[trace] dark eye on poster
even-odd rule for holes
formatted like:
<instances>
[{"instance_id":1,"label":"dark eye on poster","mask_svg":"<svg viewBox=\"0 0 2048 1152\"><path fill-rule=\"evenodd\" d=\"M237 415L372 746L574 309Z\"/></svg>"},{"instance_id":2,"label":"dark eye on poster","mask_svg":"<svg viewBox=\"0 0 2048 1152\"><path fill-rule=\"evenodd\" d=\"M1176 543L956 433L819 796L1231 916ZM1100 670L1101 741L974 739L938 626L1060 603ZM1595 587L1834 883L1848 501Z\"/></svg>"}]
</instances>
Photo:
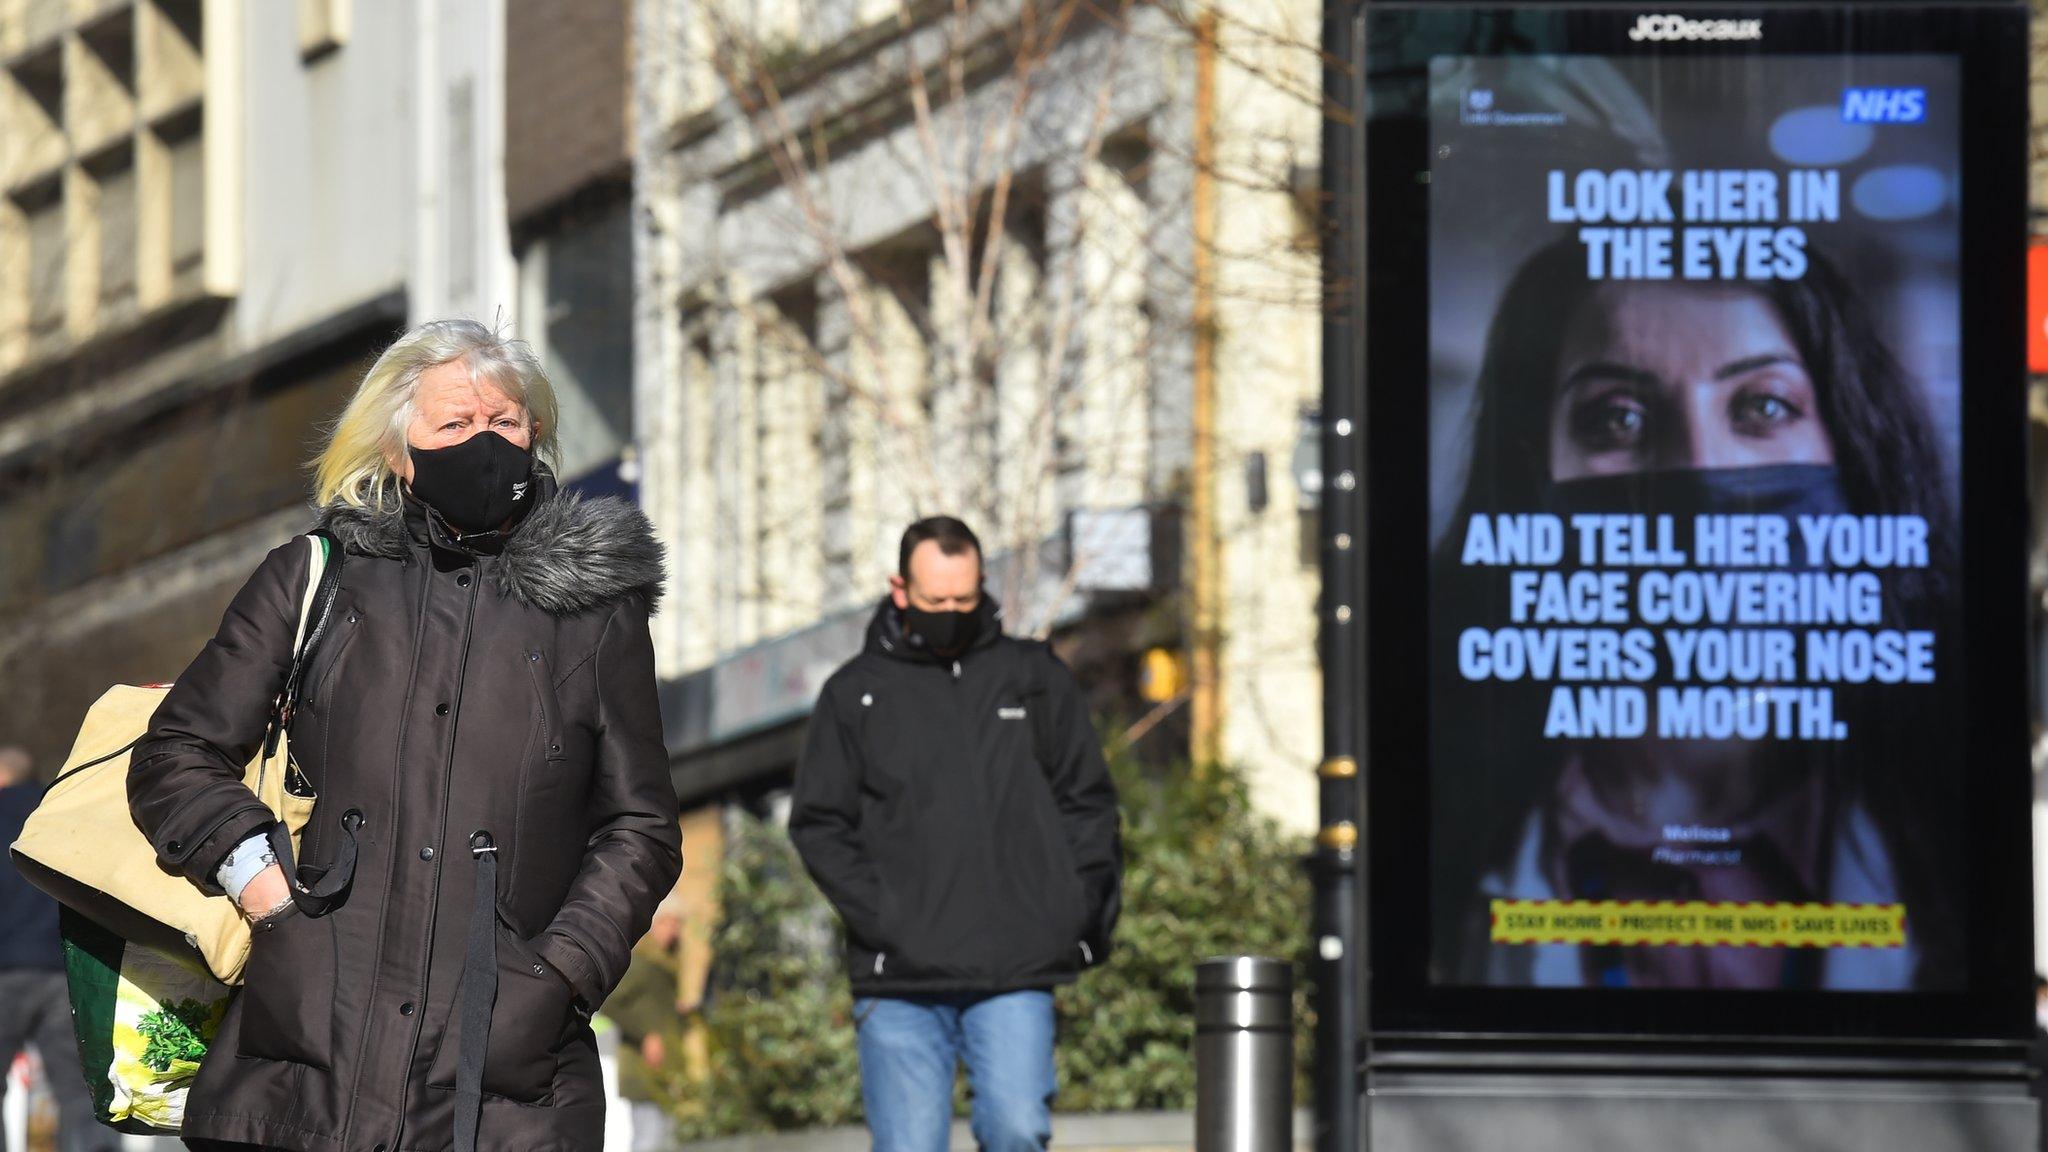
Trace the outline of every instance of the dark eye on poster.
<instances>
[{"instance_id":1,"label":"dark eye on poster","mask_svg":"<svg viewBox=\"0 0 2048 1152\"><path fill-rule=\"evenodd\" d=\"M2017 1038L2029 1026L2031 926L2024 485L2025 8L1873 6L1856 8L1634 9L1372 7L1366 20L1366 404L1369 416L1372 1015L1376 1031L1941 1040Z\"/></svg>"}]
</instances>

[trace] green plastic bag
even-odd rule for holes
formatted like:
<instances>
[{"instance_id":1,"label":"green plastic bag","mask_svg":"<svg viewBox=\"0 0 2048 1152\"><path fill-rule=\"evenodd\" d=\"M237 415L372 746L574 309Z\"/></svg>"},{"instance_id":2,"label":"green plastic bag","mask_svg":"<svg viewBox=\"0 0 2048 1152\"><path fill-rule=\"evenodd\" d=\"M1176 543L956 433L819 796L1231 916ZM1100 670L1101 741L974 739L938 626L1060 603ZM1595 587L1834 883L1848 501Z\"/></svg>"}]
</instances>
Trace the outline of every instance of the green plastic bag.
<instances>
[{"instance_id":1,"label":"green plastic bag","mask_svg":"<svg viewBox=\"0 0 2048 1152\"><path fill-rule=\"evenodd\" d=\"M97 1119L118 1131L150 1135L174 1134L182 1129L187 1093L224 1016L233 990L209 975L195 957L178 957L127 941L67 908L60 917L75 1036Z\"/></svg>"}]
</instances>

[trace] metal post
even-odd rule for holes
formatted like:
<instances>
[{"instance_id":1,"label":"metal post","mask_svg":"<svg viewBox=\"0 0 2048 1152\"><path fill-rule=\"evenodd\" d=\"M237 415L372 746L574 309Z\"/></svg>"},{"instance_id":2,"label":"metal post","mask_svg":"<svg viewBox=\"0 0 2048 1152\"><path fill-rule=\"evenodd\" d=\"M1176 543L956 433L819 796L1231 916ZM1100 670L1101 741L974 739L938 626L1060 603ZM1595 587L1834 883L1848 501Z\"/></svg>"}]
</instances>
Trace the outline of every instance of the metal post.
<instances>
[{"instance_id":1,"label":"metal post","mask_svg":"<svg viewBox=\"0 0 2048 1152\"><path fill-rule=\"evenodd\" d=\"M1196 1075L1195 1152L1288 1152L1292 1144L1293 1097L1292 975L1287 963L1266 957L1240 956L1203 960L1196 968Z\"/></svg>"},{"instance_id":2,"label":"metal post","mask_svg":"<svg viewBox=\"0 0 2048 1152\"><path fill-rule=\"evenodd\" d=\"M2037 1152L2048 1152L2048 1034L2037 1030L2034 1040L2027 1051L2031 1083L2030 1087L2036 1099L2037 1131L2035 1145Z\"/></svg>"},{"instance_id":3,"label":"metal post","mask_svg":"<svg viewBox=\"0 0 2048 1152\"><path fill-rule=\"evenodd\" d=\"M1356 3L1327 2L1323 28L1325 117L1322 142L1325 214L1323 355L1320 650L1323 679L1324 762L1319 766L1320 826L1313 858L1316 1028L1314 1070L1316 1152L1366 1152L1370 1149L1369 1094L1360 1092L1367 1038L1362 1001L1367 976L1360 843L1365 797L1363 772L1365 542L1363 339L1364 262L1363 25Z\"/></svg>"}]
</instances>

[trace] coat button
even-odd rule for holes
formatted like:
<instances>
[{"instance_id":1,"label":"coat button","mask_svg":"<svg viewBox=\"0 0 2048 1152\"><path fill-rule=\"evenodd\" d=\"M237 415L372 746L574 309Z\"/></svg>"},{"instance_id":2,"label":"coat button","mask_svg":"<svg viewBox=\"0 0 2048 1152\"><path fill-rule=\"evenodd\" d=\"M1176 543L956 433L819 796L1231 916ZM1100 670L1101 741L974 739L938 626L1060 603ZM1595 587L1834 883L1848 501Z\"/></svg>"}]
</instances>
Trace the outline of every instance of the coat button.
<instances>
[{"instance_id":1,"label":"coat button","mask_svg":"<svg viewBox=\"0 0 2048 1152\"><path fill-rule=\"evenodd\" d=\"M435 857L435 849L429 845L419 850L419 858L424 861L432 861Z\"/></svg>"},{"instance_id":2,"label":"coat button","mask_svg":"<svg viewBox=\"0 0 2048 1152\"><path fill-rule=\"evenodd\" d=\"M414 1004L411 1002L402 1003L399 1010L402 1016L411 1016L414 1012Z\"/></svg>"},{"instance_id":3,"label":"coat button","mask_svg":"<svg viewBox=\"0 0 2048 1152\"><path fill-rule=\"evenodd\" d=\"M374 1146L373 1152L387 1152L387 1145L380 1143Z\"/></svg>"},{"instance_id":4,"label":"coat button","mask_svg":"<svg viewBox=\"0 0 2048 1152\"><path fill-rule=\"evenodd\" d=\"M458 587L467 588L471 582L471 577L469 573L465 572L457 575L456 580Z\"/></svg>"},{"instance_id":5,"label":"coat button","mask_svg":"<svg viewBox=\"0 0 2048 1152\"><path fill-rule=\"evenodd\" d=\"M171 840L166 846L169 853L174 855L181 852L183 848L182 842L177 840Z\"/></svg>"},{"instance_id":6,"label":"coat button","mask_svg":"<svg viewBox=\"0 0 2048 1152\"><path fill-rule=\"evenodd\" d=\"M545 970L542 964L537 962L531 965L532 972L536 976L541 976L545 975Z\"/></svg>"},{"instance_id":7,"label":"coat button","mask_svg":"<svg viewBox=\"0 0 2048 1152\"><path fill-rule=\"evenodd\" d=\"M442 702L436 705L435 711L438 716L447 716L450 710L450 705L446 702Z\"/></svg>"}]
</instances>

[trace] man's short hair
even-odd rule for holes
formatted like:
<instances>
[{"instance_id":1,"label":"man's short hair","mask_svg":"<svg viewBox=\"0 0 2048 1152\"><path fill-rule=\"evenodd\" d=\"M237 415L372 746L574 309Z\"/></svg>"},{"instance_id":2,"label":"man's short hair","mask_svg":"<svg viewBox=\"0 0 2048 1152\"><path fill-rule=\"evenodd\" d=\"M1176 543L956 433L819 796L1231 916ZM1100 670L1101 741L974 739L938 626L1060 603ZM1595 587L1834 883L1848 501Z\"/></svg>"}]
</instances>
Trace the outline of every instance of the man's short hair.
<instances>
[{"instance_id":1,"label":"man's short hair","mask_svg":"<svg viewBox=\"0 0 2048 1152\"><path fill-rule=\"evenodd\" d=\"M910 577L909 565L912 554L919 545L928 541L936 543L943 555L956 556L971 550L979 562L983 555L980 543L974 532L961 520L948 516L933 516L919 520L908 527L902 537L899 553L899 575L907 581Z\"/></svg>"}]
</instances>

